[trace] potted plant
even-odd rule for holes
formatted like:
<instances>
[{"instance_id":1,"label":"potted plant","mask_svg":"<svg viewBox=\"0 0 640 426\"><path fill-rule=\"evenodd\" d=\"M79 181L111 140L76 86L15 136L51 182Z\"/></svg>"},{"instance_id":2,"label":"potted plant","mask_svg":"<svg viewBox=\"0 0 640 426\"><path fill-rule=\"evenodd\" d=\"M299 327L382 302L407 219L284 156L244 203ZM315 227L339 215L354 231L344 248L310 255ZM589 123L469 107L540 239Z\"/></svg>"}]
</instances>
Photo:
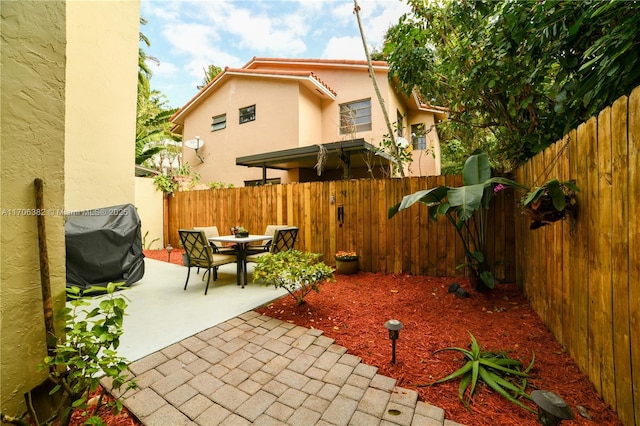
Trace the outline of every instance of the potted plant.
<instances>
[{"instance_id":1,"label":"potted plant","mask_svg":"<svg viewBox=\"0 0 640 426\"><path fill-rule=\"evenodd\" d=\"M245 238L249 236L249 231L243 227L241 226L235 228L235 237L238 238Z\"/></svg>"},{"instance_id":2,"label":"potted plant","mask_svg":"<svg viewBox=\"0 0 640 426\"><path fill-rule=\"evenodd\" d=\"M531 218L530 230L536 229L564 218L576 209L577 202L575 194L579 189L574 180L570 180L561 182L556 179L551 179L541 186L535 187L526 194L521 200L522 205L526 212Z\"/></svg>"},{"instance_id":3,"label":"potted plant","mask_svg":"<svg viewBox=\"0 0 640 426\"><path fill-rule=\"evenodd\" d=\"M355 251L339 251L335 254L336 266L336 271L341 274L348 275L353 274L358 272L359 268L358 260L359 258Z\"/></svg>"}]
</instances>

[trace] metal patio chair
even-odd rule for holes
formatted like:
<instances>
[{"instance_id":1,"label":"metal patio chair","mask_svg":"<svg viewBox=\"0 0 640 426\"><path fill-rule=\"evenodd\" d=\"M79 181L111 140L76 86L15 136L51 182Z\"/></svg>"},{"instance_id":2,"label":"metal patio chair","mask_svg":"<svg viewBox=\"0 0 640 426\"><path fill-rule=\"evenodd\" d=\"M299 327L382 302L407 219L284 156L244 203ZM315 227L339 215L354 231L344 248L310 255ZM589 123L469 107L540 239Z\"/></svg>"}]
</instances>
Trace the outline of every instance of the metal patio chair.
<instances>
[{"instance_id":1,"label":"metal patio chair","mask_svg":"<svg viewBox=\"0 0 640 426\"><path fill-rule=\"evenodd\" d=\"M279 227L275 230L274 237L268 251L250 255L246 257L247 262L255 262L259 257L270 253L274 254L283 251L294 249L296 239L298 234L299 228L297 227L287 226L289 227Z\"/></svg>"},{"instance_id":2,"label":"metal patio chair","mask_svg":"<svg viewBox=\"0 0 640 426\"><path fill-rule=\"evenodd\" d=\"M215 254L207 239L205 232L201 230L179 230L181 242L187 256L188 268L187 278L185 283L184 290L186 290L190 275L191 267L198 267L197 274L201 268L206 269L202 279L207 278L207 282L204 295L207 294L212 274L213 272L213 280L217 281L217 271L219 266L230 263L235 263L237 259L236 255Z\"/></svg>"},{"instance_id":3,"label":"metal patio chair","mask_svg":"<svg viewBox=\"0 0 640 426\"><path fill-rule=\"evenodd\" d=\"M235 247L231 246L226 246L222 244L224 243L218 242L209 242L213 249L214 253L225 254L235 254ZM200 230L204 231L207 239L211 237L216 237L220 236L217 226L209 226L205 227L194 227L193 230Z\"/></svg>"},{"instance_id":4,"label":"metal patio chair","mask_svg":"<svg viewBox=\"0 0 640 426\"><path fill-rule=\"evenodd\" d=\"M271 246L273 242L273 238L270 240L252 244L247 245L247 254L256 254L269 251ZM288 228L288 225L267 225L263 235L267 235L275 237L275 230L283 228Z\"/></svg>"}]
</instances>

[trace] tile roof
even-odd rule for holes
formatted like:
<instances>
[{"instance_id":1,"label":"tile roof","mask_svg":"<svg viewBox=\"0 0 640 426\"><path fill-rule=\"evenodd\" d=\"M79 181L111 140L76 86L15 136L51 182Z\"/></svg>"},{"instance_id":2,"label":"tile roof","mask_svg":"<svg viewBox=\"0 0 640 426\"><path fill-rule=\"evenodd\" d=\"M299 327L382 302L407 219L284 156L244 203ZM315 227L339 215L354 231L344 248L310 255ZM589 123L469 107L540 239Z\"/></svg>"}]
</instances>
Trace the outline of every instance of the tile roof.
<instances>
[{"instance_id":1,"label":"tile roof","mask_svg":"<svg viewBox=\"0 0 640 426\"><path fill-rule=\"evenodd\" d=\"M290 77L310 80L322 87L333 96L337 96L337 92L329 86L326 82L321 79L313 72L308 70L250 69L246 65L242 68L231 68L227 67L203 88L192 98L184 105L176 111L170 119L171 122L187 110L212 87L218 84L225 78L230 75L264 76L268 77L283 78Z\"/></svg>"},{"instance_id":2,"label":"tile roof","mask_svg":"<svg viewBox=\"0 0 640 426\"><path fill-rule=\"evenodd\" d=\"M261 63L301 64L312 64L317 65L340 66L368 66L367 61L363 60L337 59L320 59L308 58L304 59L298 58L280 58L258 57L253 57L248 63L243 66L243 68L251 68L255 65ZM388 65L386 61L372 61L372 65L376 67L387 67Z\"/></svg>"}]
</instances>

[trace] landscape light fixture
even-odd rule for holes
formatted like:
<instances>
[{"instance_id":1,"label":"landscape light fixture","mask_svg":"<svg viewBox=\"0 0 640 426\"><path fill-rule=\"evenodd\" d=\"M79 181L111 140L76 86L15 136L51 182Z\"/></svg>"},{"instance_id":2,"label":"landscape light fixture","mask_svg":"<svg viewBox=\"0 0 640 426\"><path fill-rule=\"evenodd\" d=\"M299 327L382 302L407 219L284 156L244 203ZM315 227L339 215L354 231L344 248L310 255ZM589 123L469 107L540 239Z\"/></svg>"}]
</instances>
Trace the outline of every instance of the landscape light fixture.
<instances>
[{"instance_id":1,"label":"landscape light fixture","mask_svg":"<svg viewBox=\"0 0 640 426\"><path fill-rule=\"evenodd\" d=\"M392 358L391 363L394 364L396 363L396 341L399 337L399 331L404 327L402 323L396 319L392 319L385 322L384 326L389 332L389 337L392 342Z\"/></svg>"},{"instance_id":2,"label":"landscape light fixture","mask_svg":"<svg viewBox=\"0 0 640 426\"><path fill-rule=\"evenodd\" d=\"M173 249L172 245L170 244L168 244L166 248L168 256L168 262L170 262L170 259L171 253Z\"/></svg>"},{"instance_id":3,"label":"landscape light fixture","mask_svg":"<svg viewBox=\"0 0 640 426\"><path fill-rule=\"evenodd\" d=\"M559 425L561 421L566 419L569 420L574 418L574 414L561 397L550 391L544 390L536 390L531 393L532 400L538 405L538 419L541 424L547 426L552 426Z\"/></svg>"}]
</instances>

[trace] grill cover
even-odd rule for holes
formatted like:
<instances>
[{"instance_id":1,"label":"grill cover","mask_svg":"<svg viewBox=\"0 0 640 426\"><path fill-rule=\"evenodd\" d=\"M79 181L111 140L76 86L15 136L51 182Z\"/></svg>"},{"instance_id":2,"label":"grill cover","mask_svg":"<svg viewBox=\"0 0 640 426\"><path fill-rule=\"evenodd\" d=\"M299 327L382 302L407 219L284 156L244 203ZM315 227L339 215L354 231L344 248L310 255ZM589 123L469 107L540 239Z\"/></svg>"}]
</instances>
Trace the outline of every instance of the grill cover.
<instances>
[{"instance_id":1,"label":"grill cover","mask_svg":"<svg viewBox=\"0 0 640 426\"><path fill-rule=\"evenodd\" d=\"M144 255L142 251L141 222L136 210L132 204L115 206L76 212L66 216L65 231L66 257L66 273L67 287L73 286L79 287L85 294L90 287L97 287L106 288L109 282L121 282L128 286L140 280L144 274Z\"/></svg>"}]
</instances>

